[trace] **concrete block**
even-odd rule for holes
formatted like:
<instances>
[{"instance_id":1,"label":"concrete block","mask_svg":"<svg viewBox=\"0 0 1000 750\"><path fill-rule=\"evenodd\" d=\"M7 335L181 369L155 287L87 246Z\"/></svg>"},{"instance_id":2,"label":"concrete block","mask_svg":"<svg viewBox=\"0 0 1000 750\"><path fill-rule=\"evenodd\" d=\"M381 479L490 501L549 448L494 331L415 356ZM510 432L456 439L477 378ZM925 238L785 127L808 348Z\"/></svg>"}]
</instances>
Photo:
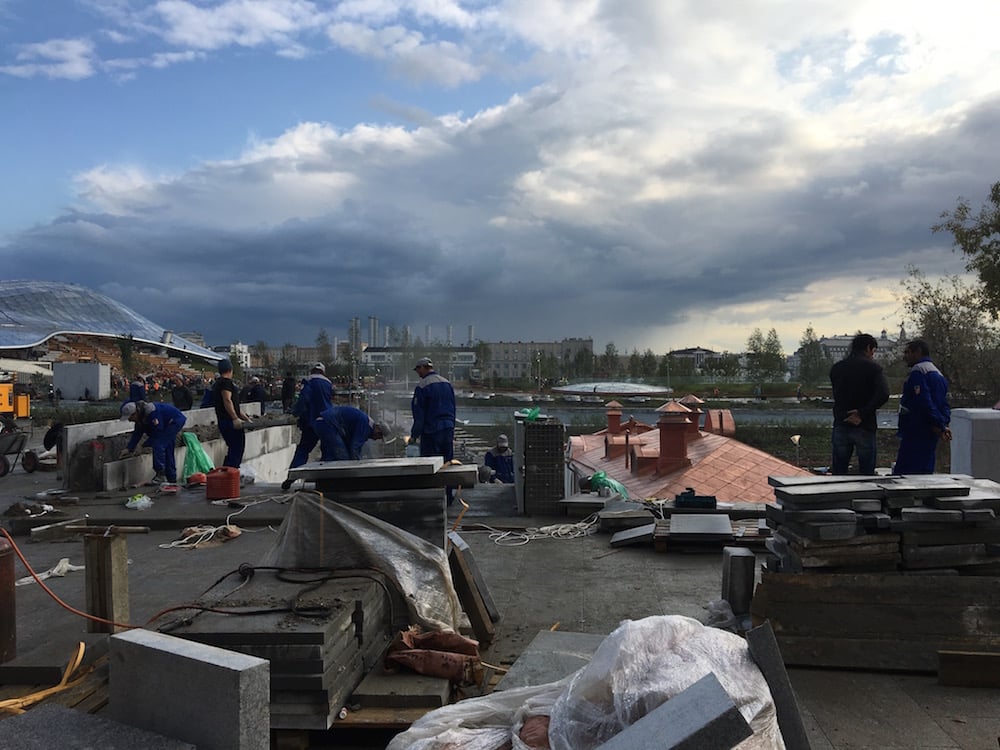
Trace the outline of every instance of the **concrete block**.
<instances>
[{"instance_id":1,"label":"concrete block","mask_svg":"<svg viewBox=\"0 0 1000 750\"><path fill-rule=\"evenodd\" d=\"M195 745L81 711L53 704L44 704L33 708L21 715L5 719L0 730L0 747L21 750L92 750L96 748L142 748L146 750L195 750Z\"/></svg>"},{"instance_id":2,"label":"concrete block","mask_svg":"<svg viewBox=\"0 0 1000 750\"><path fill-rule=\"evenodd\" d=\"M721 598L729 602L734 614L740 615L749 613L754 588L756 569L756 557L753 551L744 547L727 547L723 547L723 561Z\"/></svg>"},{"instance_id":3,"label":"concrete block","mask_svg":"<svg viewBox=\"0 0 1000 750\"><path fill-rule=\"evenodd\" d=\"M136 629L112 636L110 640L110 681L108 715L113 719L144 729L191 742L202 750L268 750L270 743L270 720L269 703L270 681L269 665L266 660L146 630Z\"/></svg>"},{"instance_id":4,"label":"concrete block","mask_svg":"<svg viewBox=\"0 0 1000 750\"><path fill-rule=\"evenodd\" d=\"M598 746L598 750L633 750L637 748L659 748L663 750L704 750L708 748L731 748L754 733L714 674L710 673L623 730L606 742Z\"/></svg>"}]
</instances>

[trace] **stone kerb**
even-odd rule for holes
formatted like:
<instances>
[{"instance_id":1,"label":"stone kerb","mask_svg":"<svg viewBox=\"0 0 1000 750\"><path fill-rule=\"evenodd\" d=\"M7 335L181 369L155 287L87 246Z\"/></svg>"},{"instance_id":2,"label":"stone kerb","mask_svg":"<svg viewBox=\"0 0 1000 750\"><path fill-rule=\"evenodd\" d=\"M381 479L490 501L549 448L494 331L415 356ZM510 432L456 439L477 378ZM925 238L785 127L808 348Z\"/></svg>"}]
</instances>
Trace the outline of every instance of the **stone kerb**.
<instances>
[{"instance_id":1,"label":"stone kerb","mask_svg":"<svg viewBox=\"0 0 1000 750\"><path fill-rule=\"evenodd\" d=\"M246 432L246 446L242 467L252 469L257 479L268 482L279 482L286 478L288 468L294 452L298 431L295 425L280 425L271 427L254 429ZM123 489L135 486L147 481L153 476L152 457L148 453L139 456L108 462L103 465L103 488L108 489ZM200 443L203 449L216 466L222 466L227 450L225 442L221 438ZM174 450L178 471L178 481L184 481L181 475L187 447L181 447Z\"/></svg>"},{"instance_id":2,"label":"stone kerb","mask_svg":"<svg viewBox=\"0 0 1000 750\"><path fill-rule=\"evenodd\" d=\"M951 456L951 472L957 474L964 474L979 478L986 478L1000 481L1000 464L995 460L1000 451L1000 411L991 409L953 409L950 425L953 437L950 450Z\"/></svg>"}]
</instances>

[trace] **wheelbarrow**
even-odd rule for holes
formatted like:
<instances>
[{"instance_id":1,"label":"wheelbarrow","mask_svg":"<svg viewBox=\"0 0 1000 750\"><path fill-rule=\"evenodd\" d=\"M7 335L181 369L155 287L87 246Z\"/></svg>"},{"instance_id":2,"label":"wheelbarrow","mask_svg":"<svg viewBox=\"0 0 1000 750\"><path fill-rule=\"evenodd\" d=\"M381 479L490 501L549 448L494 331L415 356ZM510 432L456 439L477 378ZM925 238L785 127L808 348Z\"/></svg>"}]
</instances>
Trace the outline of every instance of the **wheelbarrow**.
<instances>
[{"instance_id":1,"label":"wheelbarrow","mask_svg":"<svg viewBox=\"0 0 1000 750\"><path fill-rule=\"evenodd\" d=\"M0 433L0 477L4 477L15 467L23 452L27 437L27 433L18 431ZM22 461L22 465L26 471L31 472L36 468L37 460L33 461ZM7 458L12 455L13 459Z\"/></svg>"}]
</instances>

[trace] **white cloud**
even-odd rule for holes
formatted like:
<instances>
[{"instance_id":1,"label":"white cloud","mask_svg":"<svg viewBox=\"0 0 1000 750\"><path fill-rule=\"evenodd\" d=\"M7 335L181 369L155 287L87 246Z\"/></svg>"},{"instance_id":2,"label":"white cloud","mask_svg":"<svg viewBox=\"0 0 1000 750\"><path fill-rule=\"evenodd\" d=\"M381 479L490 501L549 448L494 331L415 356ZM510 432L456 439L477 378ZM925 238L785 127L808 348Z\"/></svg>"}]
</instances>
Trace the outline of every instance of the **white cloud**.
<instances>
[{"instance_id":1,"label":"white cloud","mask_svg":"<svg viewBox=\"0 0 1000 750\"><path fill-rule=\"evenodd\" d=\"M94 74L94 44L86 39L53 39L46 42L22 45L16 55L17 64L0 66L0 72L21 78L45 77L56 79L81 80Z\"/></svg>"}]
</instances>

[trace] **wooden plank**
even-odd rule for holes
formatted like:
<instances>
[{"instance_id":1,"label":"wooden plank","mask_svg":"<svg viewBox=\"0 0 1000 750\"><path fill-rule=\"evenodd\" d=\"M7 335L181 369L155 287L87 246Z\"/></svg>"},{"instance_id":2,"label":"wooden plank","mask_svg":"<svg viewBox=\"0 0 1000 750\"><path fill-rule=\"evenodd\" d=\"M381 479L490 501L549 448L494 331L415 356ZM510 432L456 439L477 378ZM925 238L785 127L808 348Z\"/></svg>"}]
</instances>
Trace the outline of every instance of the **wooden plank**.
<instances>
[{"instance_id":1,"label":"wooden plank","mask_svg":"<svg viewBox=\"0 0 1000 750\"><path fill-rule=\"evenodd\" d=\"M114 536L86 535L84 541L85 582L87 611L94 615L116 623L129 623L128 560L126 537L118 535ZM126 628L88 620L87 632L109 633L122 631Z\"/></svg>"},{"instance_id":2,"label":"wooden plank","mask_svg":"<svg viewBox=\"0 0 1000 750\"><path fill-rule=\"evenodd\" d=\"M1000 687L1000 652L940 650L938 654L938 681L939 685L969 687L985 687L996 688Z\"/></svg>"}]
</instances>

